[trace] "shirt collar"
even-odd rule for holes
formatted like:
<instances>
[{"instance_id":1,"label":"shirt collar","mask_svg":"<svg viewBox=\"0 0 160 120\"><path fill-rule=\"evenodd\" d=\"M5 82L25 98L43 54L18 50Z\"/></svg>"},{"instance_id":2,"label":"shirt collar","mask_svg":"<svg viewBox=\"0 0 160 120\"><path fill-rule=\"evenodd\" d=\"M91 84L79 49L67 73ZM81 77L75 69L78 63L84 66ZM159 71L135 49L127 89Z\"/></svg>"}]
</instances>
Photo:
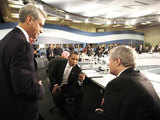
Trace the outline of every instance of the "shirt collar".
<instances>
[{"instance_id":1,"label":"shirt collar","mask_svg":"<svg viewBox=\"0 0 160 120\"><path fill-rule=\"evenodd\" d=\"M71 68L73 67L69 65L69 63L68 61L66 66L67 68Z\"/></svg>"},{"instance_id":2,"label":"shirt collar","mask_svg":"<svg viewBox=\"0 0 160 120\"><path fill-rule=\"evenodd\" d=\"M129 68L130 67L128 67L124 69L120 72L119 73L116 77L119 77L123 72Z\"/></svg>"},{"instance_id":3,"label":"shirt collar","mask_svg":"<svg viewBox=\"0 0 160 120\"><path fill-rule=\"evenodd\" d=\"M27 42L31 43L30 42L29 39L29 35L28 34L23 28L18 25L19 26L15 26L22 31L26 38Z\"/></svg>"}]
</instances>

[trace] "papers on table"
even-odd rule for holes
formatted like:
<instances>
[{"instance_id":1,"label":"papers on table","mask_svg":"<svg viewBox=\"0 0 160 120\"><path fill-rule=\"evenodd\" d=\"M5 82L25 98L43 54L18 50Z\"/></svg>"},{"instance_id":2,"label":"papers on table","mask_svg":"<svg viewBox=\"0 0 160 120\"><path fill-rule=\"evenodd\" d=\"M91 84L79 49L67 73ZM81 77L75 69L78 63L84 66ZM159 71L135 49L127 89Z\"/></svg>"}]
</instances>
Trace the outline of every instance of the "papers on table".
<instances>
[{"instance_id":1,"label":"papers on table","mask_svg":"<svg viewBox=\"0 0 160 120\"><path fill-rule=\"evenodd\" d=\"M93 83L94 82L103 88L105 88L105 87L108 83L110 81L114 79L116 77L114 75L110 74L105 74L105 76L104 74L102 78L92 78Z\"/></svg>"},{"instance_id":2,"label":"papers on table","mask_svg":"<svg viewBox=\"0 0 160 120\"><path fill-rule=\"evenodd\" d=\"M97 78L102 77L104 76L94 70L83 70L83 71L86 75L87 77L92 78Z\"/></svg>"},{"instance_id":3,"label":"papers on table","mask_svg":"<svg viewBox=\"0 0 160 120\"><path fill-rule=\"evenodd\" d=\"M93 69L90 64L85 65L81 66L82 71L83 70L86 70Z\"/></svg>"}]
</instances>

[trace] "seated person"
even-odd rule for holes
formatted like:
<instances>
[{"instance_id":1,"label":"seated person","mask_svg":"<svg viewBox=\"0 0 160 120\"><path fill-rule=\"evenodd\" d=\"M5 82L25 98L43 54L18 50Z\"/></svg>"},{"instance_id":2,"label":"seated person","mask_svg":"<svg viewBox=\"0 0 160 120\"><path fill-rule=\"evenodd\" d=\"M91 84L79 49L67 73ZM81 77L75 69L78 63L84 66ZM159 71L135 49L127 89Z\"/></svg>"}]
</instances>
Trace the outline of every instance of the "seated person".
<instances>
[{"instance_id":1,"label":"seated person","mask_svg":"<svg viewBox=\"0 0 160 120\"><path fill-rule=\"evenodd\" d=\"M110 73L118 77L109 82L105 88L104 97L104 104L103 109L99 109L99 111L104 111L100 113L102 114L96 114L97 116L92 115L90 119L93 120L146 120L159 120L160 118L160 100L152 85L152 83L139 71L135 70L135 62L134 55L135 51L131 48L128 46L120 46L113 48L110 53L109 62L108 64L110 69Z\"/></svg>"},{"instance_id":2,"label":"seated person","mask_svg":"<svg viewBox=\"0 0 160 120\"><path fill-rule=\"evenodd\" d=\"M70 120L74 120L77 119L78 115L79 115L82 98L83 94L82 89L83 82L85 78L85 75L82 73L80 68L77 64L79 59L79 56L77 52L72 52L74 53L71 53L68 59L68 60L64 58L60 57L58 57L54 59L49 63L48 70L49 77L51 86L50 85L50 89L52 93L54 102L58 108L59 108L64 111L69 118Z\"/></svg>"}]
</instances>

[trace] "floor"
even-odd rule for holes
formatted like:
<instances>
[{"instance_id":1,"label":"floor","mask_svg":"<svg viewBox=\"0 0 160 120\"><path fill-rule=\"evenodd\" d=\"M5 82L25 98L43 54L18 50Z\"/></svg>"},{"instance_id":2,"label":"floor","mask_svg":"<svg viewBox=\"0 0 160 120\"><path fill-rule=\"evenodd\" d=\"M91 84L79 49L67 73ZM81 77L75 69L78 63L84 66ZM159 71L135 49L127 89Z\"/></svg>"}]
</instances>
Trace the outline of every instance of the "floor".
<instances>
[{"instance_id":1,"label":"floor","mask_svg":"<svg viewBox=\"0 0 160 120\"><path fill-rule=\"evenodd\" d=\"M40 79L43 81L45 88L45 95L43 99L39 101L39 106L40 112L42 116L44 119L45 120L66 120L65 116L64 116L56 109L55 109L51 111L50 109L53 107L55 107L54 102L53 104L51 93L50 93L48 85L49 85L48 82L49 84L49 80L47 76L46 69L44 68L42 68L38 70L39 78Z\"/></svg>"}]
</instances>

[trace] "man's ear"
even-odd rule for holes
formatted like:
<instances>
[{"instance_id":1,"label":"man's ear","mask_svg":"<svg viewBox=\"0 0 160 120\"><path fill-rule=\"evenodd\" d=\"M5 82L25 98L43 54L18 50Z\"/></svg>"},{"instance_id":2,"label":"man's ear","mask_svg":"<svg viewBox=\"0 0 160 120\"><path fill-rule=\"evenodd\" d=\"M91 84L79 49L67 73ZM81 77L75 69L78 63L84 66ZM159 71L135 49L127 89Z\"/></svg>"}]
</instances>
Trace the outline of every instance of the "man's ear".
<instances>
[{"instance_id":1,"label":"man's ear","mask_svg":"<svg viewBox=\"0 0 160 120\"><path fill-rule=\"evenodd\" d=\"M120 65L121 64L121 60L122 59L118 58L116 60L117 65Z\"/></svg>"},{"instance_id":2,"label":"man's ear","mask_svg":"<svg viewBox=\"0 0 160 120\"><path fill-rule=\"evenodd\" d=\"M29 26L30 25L32 21L32 17L31 16L27 16L26 18L26 22Z\"/></svg>"}]
</instances>

